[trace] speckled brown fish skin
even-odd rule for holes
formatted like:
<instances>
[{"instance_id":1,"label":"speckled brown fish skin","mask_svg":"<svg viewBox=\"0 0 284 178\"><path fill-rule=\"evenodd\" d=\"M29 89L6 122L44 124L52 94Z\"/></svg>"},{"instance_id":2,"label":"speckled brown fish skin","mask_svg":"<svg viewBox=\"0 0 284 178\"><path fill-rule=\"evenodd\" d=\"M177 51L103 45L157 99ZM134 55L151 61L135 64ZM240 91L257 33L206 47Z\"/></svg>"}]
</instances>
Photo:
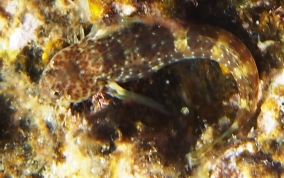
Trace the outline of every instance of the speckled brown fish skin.
<instances>
[{"instance_id":1,"label":"speckled brown fish skin","mask_svg":"<svg viewBox=\"0 0 284 178\"><path fill-rule=\"evenodd\" d=\"M91 34L80 42L62 50L54 56L44 71L39 85L41 93L45 98L49 98L52 102L57 99L70 102L79 102L85 99L107 87L103 81L112 80L118 82L125 82L149 76L154 72L165 66L182 60L198 58L211 59L226 67L232 74L236 81L240 95L239 110L236 121L237 126L241 118L246 118L255 111L256 107L259 81L257 68L253 58L244 44L230 33L224 30L207 26L192 25L175 28L169 28L153 24L131 23L129 25L111 33L98 38Z\"/></svg>"}]
</instances>

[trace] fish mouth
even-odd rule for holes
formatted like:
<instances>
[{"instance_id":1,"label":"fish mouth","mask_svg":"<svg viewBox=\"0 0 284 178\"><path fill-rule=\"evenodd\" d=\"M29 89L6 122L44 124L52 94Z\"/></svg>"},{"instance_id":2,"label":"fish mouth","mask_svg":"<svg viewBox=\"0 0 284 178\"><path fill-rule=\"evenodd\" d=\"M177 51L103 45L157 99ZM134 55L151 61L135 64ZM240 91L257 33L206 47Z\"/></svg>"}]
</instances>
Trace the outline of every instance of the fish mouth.
<instances>
[{"instance_id":1,"label":"fish mouth","mask_svg":"<svg viewBox=\"0 0 284 178\"><path fill-rule=\"evenodd\" d=\"M39 82L39 83L38 87L39 95L40 102L45 102L51 104L63 106L67 106L66 107L70 105L70 102L67 100L65 100L63 93L58 92L59 95L56 95L57 92L53 90L54 85L53 84L52 86L50 81L45 79L45 77L43 77ZM59 83L58 85L60 85Z\"/></svg>"},{"instance_id":2,"label":"fish mouth","mask_svg":"<svg viewBox=\"0 0 284 178\"><path fill-rule=\"evenodd\" d=\"M54 97L51 94L51 88L48 86L51 86L47 84L49 83L45 80L45 77L44 77L40 79L38 87L39 94L39 98L47 102L51 102L49 103L54 102L53 99L54 101Z\"/></svg>"}]
</instances>

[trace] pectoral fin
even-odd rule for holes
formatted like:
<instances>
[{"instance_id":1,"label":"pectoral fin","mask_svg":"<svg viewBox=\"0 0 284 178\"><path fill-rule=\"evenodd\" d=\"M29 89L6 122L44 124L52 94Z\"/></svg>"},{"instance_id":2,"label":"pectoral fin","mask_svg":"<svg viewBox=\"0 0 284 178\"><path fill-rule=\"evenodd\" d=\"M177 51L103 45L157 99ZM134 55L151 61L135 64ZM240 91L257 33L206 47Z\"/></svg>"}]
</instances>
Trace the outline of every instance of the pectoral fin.
<instances>
[{"instance_id":1,"label":"pectoral fin","mask_svg":"<svg viewBox=\"0 0 284 178\"><path fill-rule=\"evenodd\" d=\"M132 100L140 104L156 109L165 114L169 114L163 106L150 98L147 97L130 91L126 90L120 86L114 81L109 80L107 84L107 87L109 91L107 93L120 99L124 99Z\"/></svg>"}]
</instances>

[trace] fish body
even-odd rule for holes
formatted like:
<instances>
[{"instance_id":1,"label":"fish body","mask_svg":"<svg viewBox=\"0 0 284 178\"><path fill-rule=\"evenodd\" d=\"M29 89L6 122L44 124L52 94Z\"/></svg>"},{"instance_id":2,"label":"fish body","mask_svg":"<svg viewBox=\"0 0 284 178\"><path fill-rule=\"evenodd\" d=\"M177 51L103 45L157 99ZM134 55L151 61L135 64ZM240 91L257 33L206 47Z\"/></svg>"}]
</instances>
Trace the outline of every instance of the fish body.
<instances>
[{"instance_id":1,"label":"fish body","mask_svg":"<svg viewBox=\"0 0 284 178\"><path fill-rule=\"evenodd\" d=\"M238 128L240 122L248 118L255 111L257 103L258 87L259 80L257 67L251 54L244 44L232 34L224 30L204 25L180 25L173 22L167 25L155 23L137 23L133 22L111 30L107 33L100 35L92 33L87 36L81 41L66 48L57 53L52 59L44 71L39 84L40 91L42 95L52 101L80 102L88 98L93 94L103 91L108 91L109 86L107 81L113 81L119 83L136 80L148 76L165 66L179 61L193 59L197 58L210 59L218 62L222 67L226 67L231 73L236 81L240 96L239 109L235 121L232 126L233 130Z\"/></svg>"}]
</instances>

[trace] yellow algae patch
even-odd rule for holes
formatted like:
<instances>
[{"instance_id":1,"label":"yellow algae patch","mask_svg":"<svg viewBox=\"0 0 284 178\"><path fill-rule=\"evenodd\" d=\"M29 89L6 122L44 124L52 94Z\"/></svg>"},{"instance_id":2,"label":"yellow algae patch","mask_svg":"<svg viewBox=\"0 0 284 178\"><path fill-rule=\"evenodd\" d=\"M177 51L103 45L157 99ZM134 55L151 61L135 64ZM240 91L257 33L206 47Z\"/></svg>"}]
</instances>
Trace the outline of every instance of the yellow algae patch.
<instances>
[{"instance_id":1,"label":"yellow algae patch","mask_svg":"<svg viewBox=\"0 0 284 178\"><path fill-rule=\"evenodd\" d=\"M223 74L231 74L231 71L223 64L219 63L219 65Z\"/></svg>"},{"instance_id":2,"label":"yellow algae patch","mask_svg":"<svg viewBox=\"0 0 284 178\"><path fill-rule=\"evenodd\" d=\"M274 98L269 98L262 104L261 109L262 113L261 117L258 118L258 128L261 134L260 135L257 140L261 143L269 138L276 138L280 135L281 131L280 125L278 119L280 110L279 106L277 102Z\"/></svg>"},{"instance_id":3,"label":"yellow algae patch","mask_svg":"<svg viewBox=\"0 0 284 178\"><path fill-rule=\"evenodd\" d=\"M274 88L273 89L272 93L279 96L283 96L284 94L284 84L280 84L278 85Z\"/></svg>"},{"instance_id":4,"label":"yellow algae patch","mask_svg":"<svg viewBox=\"0 0 284 178\"><path fill-rule=\"evenodd\" d=\"M111 178L122 177L133 177L135 172L138 174L137 170L135 171L131 170L133 169L133 156L134 158L133 151L133 144L126 144L120 143L122 144L119 144L117 149L115 153L112 158L111 162L110 163L109 170L111 173Z\"/></svg>"},{"instance_id":5,"label":"yellow algae patch","mask_svg":"<svg viewBox=\"0 0 284 178\"><path fill-rule=\"evenodd\" d=\"M187 39L178 39L174 41L175 47L177 50L185 54L190 52L189 51L188 49L187 51L188 46L187 41Z\"/></svg>"},{"instance_id":6,"label":"yellow algae patch","mask_svg":"<svg viewBox=\"0 0 284 178\"><path fill-rule=\"evenodd\" d=\"M107 7L103 1L99 0L88 0L89 4L90 17L91 21L95 21L101 19L106 12L107 11Z\"/></svg>"},{"instance_id":7,"label":"yellow algae patch","mask_svg":"<svg viewBox=\"0 0 284 178\"><path fill-rule=\"evenodd\" d=\"M113 154L111 155L110 162L108 169L108 170L110 174L109 178L126 177L134 177L138 178L153 177L162 177L163 174L166 177L176 177L178 171L173 171L174 168L170 167L163 167L163 165L161 165L159 160L157 160L153 157L149 159L145 158L148 157L143 155L146 153L142 154L141 155L141 150L137 149L133 143L129 142L119 142L121 143L117 143L117 148ZM152 155L149 151L148 156Z\"/></svg>"},{"instance_id":8,"label":"yellow algae patch","mask_svg":"<svg viewBox=\"0 0 284 178\"><path fill-rule=\"evenodd\" d=\"M15 61L17 58L16 58L20 51L21 50L11 50L5 49L7 50L3 49L5 50L0 50L0 58L4 60L3 61L7 64L5 65L11 65L11 63Z\"/></svg>"},{"instance_id":9,"label":"yellow algae patch","mask_svg":"<svg viewBox=\"0 0 284 178\"><path fill-rule=\"evenodd\" d=\"M280 109L278 104L274 99L270 98L271 99L266 100L261 107L262 112L269 112L271 117L276 118L280 115L279 114Z\"/></svg>"},{"instance_id":10,"label":"yellow algae patch","mask_svg":"<svg viewBox=\"0 0 284 178\"><path fill-rule=\"evenodd\" d=\"M0 27L1 31L2 31L6 30L4 31L8 30L8 25L7 25L9 21L8 21L7 17L3 16L0 14ZM1 35L3 35L2 33Z\"/></svg>"},{"instance_id":11,"label":"yellow algae patch","mask_svg":"<svg viewBox=\"0 0 284 178\"><path fill-rule=\"evenodd\" d=\"M46 45L42 55L42 61L45 65L46 64L49 62L50 56L50 51L53 51L53 49L62 47L63 41L64 40L57 39L55 40L49 41Z\"/></svg>"}]
</instances>

